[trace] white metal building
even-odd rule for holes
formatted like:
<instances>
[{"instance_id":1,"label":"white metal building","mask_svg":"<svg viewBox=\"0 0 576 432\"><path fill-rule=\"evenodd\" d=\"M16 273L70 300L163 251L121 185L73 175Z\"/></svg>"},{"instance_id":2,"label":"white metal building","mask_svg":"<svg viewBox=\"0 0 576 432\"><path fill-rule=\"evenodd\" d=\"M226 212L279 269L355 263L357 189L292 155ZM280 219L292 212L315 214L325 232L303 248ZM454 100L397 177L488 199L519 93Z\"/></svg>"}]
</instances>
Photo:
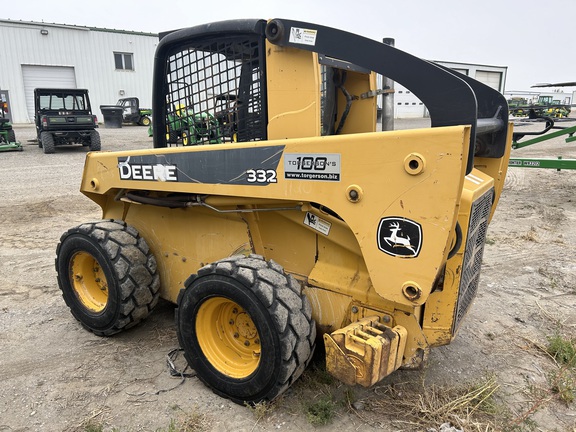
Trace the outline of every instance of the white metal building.
<instances>
[{"instance_id":1,"label":"white metal building","mask_svg":"<svg viewBox=\"0 0 576 432\"><path fill-rule=\"evenodd\" d=\"M88 88L94 114L102 121L102 115L98 106L114 104L121 97L139 97L142 106L151 107L153 59L158 40L157 34L57 24L17 21L0 19L0 43L2 43L2 70L0 74L0 98L8 101L10 119L15 123L29 123L34 121L33 108L34 104L33 95L34 88L48 87L53 88Z\"/></svg>"},{"instance_id":2,"label":"white metal building","mask_svg":"<svg viewBox=\"0 0 576 432\"><path fill-rule=\"evenodd\" d=\"M503 93L505 89L507 67L452 62L438 61L433 62L446 67L447 67L465 75L469 76ZM412 93L400 84L395 83L394 103L395 107L394 118L415 118L428 117L429 113L423 103Z\"/></svg>"},{"instance_id":3,"label":"white metal building","mask_svg":"<svg viewBox=\"0 0 576 432\"><path fill-rule=\"evenodd\" d=\"M15 123L29 123L34 121L33 104L33 90L40 87L85 88L89 90L93 111L103 121L99 106L113 104L121 97L138 96L142 106L151 107L152 80L154 55L158 40L157 34L57 24L6 20L0 18L0 42L2 46L2 70L0 74L0 99L9 103L9 118ZM472 77L504 93L507 67L437 61L442 65ZM394 98L395 118L428 117L427 109L415 95L396 82Z\"/></svg>"}]
</instances>

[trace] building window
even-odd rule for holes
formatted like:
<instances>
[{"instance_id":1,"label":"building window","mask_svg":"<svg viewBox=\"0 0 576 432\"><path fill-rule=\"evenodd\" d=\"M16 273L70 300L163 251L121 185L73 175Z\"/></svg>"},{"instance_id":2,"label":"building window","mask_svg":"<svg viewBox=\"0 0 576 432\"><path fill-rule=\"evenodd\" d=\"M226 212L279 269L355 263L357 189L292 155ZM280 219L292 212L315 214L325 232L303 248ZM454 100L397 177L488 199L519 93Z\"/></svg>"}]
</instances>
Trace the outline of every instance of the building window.
<instances>
[{"instance_id":1,"label":"building window","mask_svg":"<svg viewBox=\"0 0 576 432\"><path fill-rule=\"evenodd\" d=\"M469 70L467 69L461 69L453 68L453 70L460 73L468 76L469 74Z\"/></svg>"},{"instance_id":2,"label":"building window","mask_svg":"<svg viewBox=\"0 0 576 432\"><path fill-rule=\"evenodd\" d=\"M133 54L131 53L119 53L115 52L114 54L115 66L116 70L134 70L133 63Z\"/></svg>"}]
</instances>

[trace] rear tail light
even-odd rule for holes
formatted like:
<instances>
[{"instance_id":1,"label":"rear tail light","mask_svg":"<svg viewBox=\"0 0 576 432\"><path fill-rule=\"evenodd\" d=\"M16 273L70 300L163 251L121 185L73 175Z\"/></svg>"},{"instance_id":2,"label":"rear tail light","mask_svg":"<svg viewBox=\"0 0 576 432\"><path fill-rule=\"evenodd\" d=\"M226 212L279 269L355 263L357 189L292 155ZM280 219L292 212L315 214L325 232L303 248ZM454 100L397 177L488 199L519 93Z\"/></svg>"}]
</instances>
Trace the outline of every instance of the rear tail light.
<instances>
[{"instance_id":1,"label":"rear tail light","mask_svg":"<svg viewBox=\"0 0 576 432\"><path fill-rule=\"evenodd\" d=\"M42 116L41 119L42 126L43 128L47 128L48 126L48 120L46 116Z\"/></svg>"}]
</instances>

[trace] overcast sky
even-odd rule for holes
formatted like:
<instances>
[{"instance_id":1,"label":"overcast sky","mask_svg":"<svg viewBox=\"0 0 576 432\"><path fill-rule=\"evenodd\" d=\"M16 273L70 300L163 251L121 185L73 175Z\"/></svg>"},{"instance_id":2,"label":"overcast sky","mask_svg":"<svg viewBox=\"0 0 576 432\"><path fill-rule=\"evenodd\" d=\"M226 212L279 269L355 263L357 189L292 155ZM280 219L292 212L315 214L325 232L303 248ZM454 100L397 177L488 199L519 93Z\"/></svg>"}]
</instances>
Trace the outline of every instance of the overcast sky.
<instances>
[{"instance_id":1,"label":"overcast sky","mask_svg":"<svg viewBox=\"0 0 576 432\"><path fill-rule=\"evenodd\" d=\"M225 19L248 18L284 18L310 22L337 28L378 40L392 36L396 41L396 47L425 59L482 64L508 67L506 90L529 90L532 84L546 82L576 81L576 57L573 52L576 38L576 0L557 0L547 3L540 0L513 1L509 0L283 0L180 0L157 1L107 0L81 2L77 0L3 0L0 17L6 19L68 24L156 33Z\"/></svg>"}]
</instances>

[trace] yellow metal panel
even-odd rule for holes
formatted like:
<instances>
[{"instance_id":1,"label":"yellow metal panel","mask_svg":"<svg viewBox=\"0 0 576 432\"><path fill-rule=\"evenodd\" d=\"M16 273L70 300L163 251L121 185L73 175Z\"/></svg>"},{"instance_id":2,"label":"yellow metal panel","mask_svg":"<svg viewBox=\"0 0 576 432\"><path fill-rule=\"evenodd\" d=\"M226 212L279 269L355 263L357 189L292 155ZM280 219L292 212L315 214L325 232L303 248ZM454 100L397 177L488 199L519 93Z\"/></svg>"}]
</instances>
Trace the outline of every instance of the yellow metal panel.
<instances>
[{"instance_id":1,"label":"yellow metal panel","mask_svg":"<svg viewBox=\"0 0 576 432\"><path fill-rule=\"evenodd\" d=\"M377 97L360 97L371 91L376 92L376 73L367 74L355 72L348 72L346 78L344 85L347 92L354 98L352 105L341 132L343 134L366 132L372 132L376 131L377 101ZM338 91L338 120L342 117L343 111L346 104L346 100L342 92Z\"/></svg>"},{"instance_id":2,"label":"yellow metal panel","mask_svg":"<svg viewBox=\"0 0 576 432\"><path fill-rule=\"evenodd\" d=\"M399 131L297 139L253 143L223 144L216 146L199 146L192 148L169 148L110 153L91 153L87 155L86 172L81 187L82 191L91 196L105 194L115 195L123 189L219 196L273 201L284 200L299 203L315 202L324 205L340 216L356 239L376 293L391 301L409 306L422 304L426 300L448 250L450 235L454 227L465 165L469 127L447 127L408 131ZM281 156L277 169L278 182L262 186L210 183L123 180L119 178L118 158L149 154L162 159L162 155L203 152L276 145ZM418 258L401 258L388 255L378 249L377 236L379 223L386 215L415 220L421 225L424 237ZM304 179L286 179L284 175L284 157L287 153L294 154L339 154L341 169L340 181L316 181ZM173 226L157 222L155 228L158 232L174 230ZM407 284L416 287L417 295L410 298L405 295ZM418 170L410 167L413 160L419 161ZM356 191L357 199L350 200L351 190ZM198 232L208 230L198 224ZM189 242L193 243L197 240L192 237ZM334 284L340 284L335 277Z\"/></svg>"},{"instance_id":3,"label":"yellow metal panel","mask_svg":"<svg viewBox=\"0 0 576 432\"><path fill-rule=\"evenodd\" d=\"M311 231L302 222L306 214L300 211L284 211L280 212L262 212L253 214L254 222L258 224L258 230L262 243L262 251L256 251L269 259L273 259L282 265L286 271L301 277L306 277L314 265L315 258L317 253L316 242L316 233ZM251 232L254 225L250 224Z\"/></svg>"},{"instance_id":4,"label":"yellow metal panel","mask_svg":"<svg viewBox=\"0 0 576 432\"><path fill-rule=\"evenodd\" d=\"M147 242L156 259L161 280L161 297L175 303L179 292L188 277L206 264L231 255L252 252L246 223L236 215L219 215L204 209L171 209L142 205L131 204L124 220L136 228ZM110 206L103 213L103 218L117 218L124 204L117 202L117 206Z\"/></svg>"},{"instance_id":5,"label":"yellow metal panel","mask_svg":"<svg viewBox=\"0 0 576 432\"><path fill-rule=\"evenodd\" d=\"M348 296L312 287L307 287L304 291L312 306L312 315L321 333L325 333L334 331L348 324L350 312L350 306L352 299Z\"/></svg>"},{"instance_id":6,"label":"yellow metal panel","mask_svg":"<svg viewBox=\"0 0 576 432\"><path fill-rule=\"evenodd\" d=\"M287 47L280 47L266 42L267 59L266 57L268 116L268 139L277 139L316 136L320 136L320 75L316 53Z\"/></svg>"},{"instance_id":7,"label":"yellow metal panel","mask_svg":"<svg viewBox=\"0 0 576 432\"><path fill-rule=\"evenodd\" d=\"M429 354L430 346L420 326L420 321L415 314L408 314L402 311L394 311L393 322L395 326L400 326L406 330L405 347L403 352L402 367L408 369L418 369L426 362Z\"/></svg>"},{"instance_id":8,"label":"yellow metal panel","mask_svg":"<svg viewBox=\"0 0 576 432\"><path fill-rule=\"evenodd\" d=\"M430 346L438 346L450 343L454 336L453 331L453 326L462 272L462 265L465 249L465 241L468 236L468 228L472 204L481 196L495 186L493 178L475 168L466 178L459 210L458 220L462 229L463 243L457 253L447 262L443 282L435 292L431 293L426 304L422 327Z\"/></svg>"},{"instance_id":9,"label":"yellow metal panel","mask_svg":"<svg viewBox=\"0 0 576 432\"><path fill-rule=\"evenodd\" d=\"M490 221L493 216L503 189L506 175L508 168L508 163L512 146L513 124L511 121L508 126L505 153L502 158L484 158L474 157L474 166L494 179L495 197L490 217Z\"/></svg>"},{"instance_id":10,"label":"yellow metal panel","mask_svg":"<svg viewBox=\"0 0 576 432\"><path fill-rule=\"evenodd\" d=\"M318 242L318 259L309 275L308 284L350 296L357 302L364 304L371 304L375 308L385 309L387 307L392 309L391 303L375 291L363 259L361 255L355 254L329 239L319 235Z\"/></svg>"}]
</instances>

